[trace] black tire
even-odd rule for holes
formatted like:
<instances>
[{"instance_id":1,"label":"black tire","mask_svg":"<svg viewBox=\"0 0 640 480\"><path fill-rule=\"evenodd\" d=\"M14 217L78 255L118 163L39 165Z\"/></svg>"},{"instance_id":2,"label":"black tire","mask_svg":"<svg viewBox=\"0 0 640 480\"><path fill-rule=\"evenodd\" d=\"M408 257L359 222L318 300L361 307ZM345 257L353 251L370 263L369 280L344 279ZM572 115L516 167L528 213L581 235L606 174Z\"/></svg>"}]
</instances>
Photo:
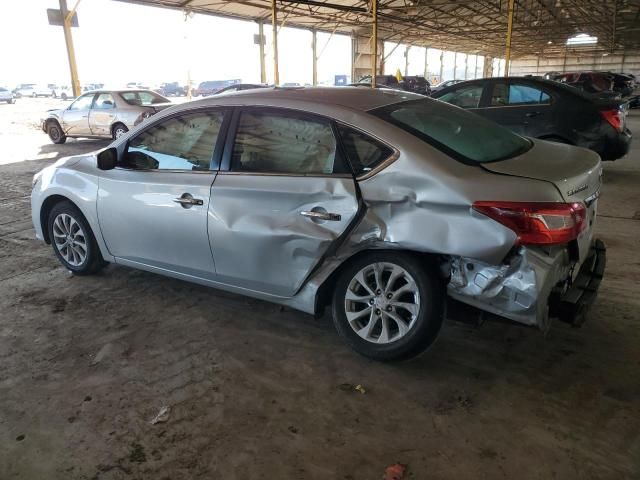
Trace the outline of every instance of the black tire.
<instances>
[{"instance_id":1,"label":"black tire","mask_svg":"<svg viewBox=\"0 0 640 480\"><path fill-rule=\"evenodd\" d=\"M49 137L54 144L64 144L67 138L64 134L62 129L59 124L55 121L49 121L47 125L47 133Z\"/></svg>"},{"instance_id":2,"label":"black tire","mask_svg":"<svg viewBox=\"0 0 640 480\"><path fill-rule=\"evenodd\" d=\"M402 252L381 251L366 253L347 265L340 273L335 286L332 307L334 324L338 332L354 350L362 355L378 361L387 361L408 359L421 353L431 346L437 337L443 322L444 298L444 287L436 268L423 258ZM347 291L356 274L366 267L378 263L382 263L396 265L408 273L415 283L420 301L418 311L414 320L410 321L407 332L396 340L380 344L364 339L351 327L346 314L346 297ZM397 308L387 306L382 309L391 308L393 314L397 316L402 311L402 307ZM387 316L387 325L399 326ZM371 306L375 311L380 312L377 306ZM368 307L366 302L361 304ZM364 314L364 319L369 316ZM381 296L385 297L383 291ZM380 319L375 322L384 321Z\"/></svg>"},{"instance_id":3,"label":"black tire","mask_svg":"<svg viewBox=\"0 0 640 480\"><path fill-rule=\"evenodd\" d=\"M37 98L37 93L34 92L32 95L32 98Z\"/></svg>"},{"instance_id":4,"label":"black tire","mask_svg":"<svg viewBox=\"0 0 640 480\"><path fill-rule=\"evenodd\" d=\"M114 140L118 138L123 134L129 131L125 124L119 123L117 123L112 126L112 137Z\"/></svg>"},{"instance_id":5,"label":"black tire","mask_svg":"<svg viewBox=\"0 0 640 480\"><path fill-rule=\"evenodd\" d=\"M77 207L68 201L61 201L53 206L49 214L47 221L48 232L54 253L63 266L74 274L81 275L88 275L96 273L100 270L108 263L104 261L92 231L88 223L83 215ZM71 264L62 254L54 236L54 223L59 215L66 215L72 218L80 227L82 231L86 247L86 255L83 261L77 265Z\"/></svg>"},{"instance_id":6,"label":"black tire","mask_svg":"<svg viewBox=\"0 0 640 480\"><path fill-rule=\"evenodd\" d=\"M61 99L63 100L67 100L68 97L66 93L63 92L61 95Z\"/></svg>"}]
</instances>

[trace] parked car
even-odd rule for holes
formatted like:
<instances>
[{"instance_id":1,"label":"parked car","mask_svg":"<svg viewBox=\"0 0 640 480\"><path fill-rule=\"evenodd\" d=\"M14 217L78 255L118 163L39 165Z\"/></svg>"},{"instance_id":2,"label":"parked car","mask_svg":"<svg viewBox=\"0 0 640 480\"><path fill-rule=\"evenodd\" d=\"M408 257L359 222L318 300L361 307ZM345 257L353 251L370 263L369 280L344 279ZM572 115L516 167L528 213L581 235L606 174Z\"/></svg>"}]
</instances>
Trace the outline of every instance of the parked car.
<instances>
[{"instance_id":1,"label":"parked car","mask_svg":"<svg viewBox=\"0 0 640 480\"><path fill-rule=\"evenodd\" d=\"M400 87L399 83L397 79L394 75L376 75L376 87L381 88L388 88L399 89ZM351 84L351 86L370 86L372 82L371 81L371 75L365 75L355 84Z\"/></svg>"},{"instance_id":2,"label":"parked car","mask_svg":"<svg viewBox=\"0 0 640 480\"><path fill-rule=\"evenodd\" d=\"M31 84L22 84L14 90L14 92L17 98L24 97L51 97L51 89L47 85Z\"/></svg>"},{"instance_id":3,"label":"parked car","mask_svg":"<svg viewBox=\"0 0 640 480\"><path fill-rule=\"evenodd\" d=\"M61 98L62 100L66 100L74 97L73 93L71 88L67 86L60 86L53 84L48 86L51 88L51 96L54 98Z\"/></svg>"},{"instance_id":4,"label":"parked car","mask_svg":"<svg viewBox=\"0 0 640 480\"><path fill-rule=\"evenodd\" d=\"M15 97L13 92L3 87L0 87L0 102L5 102L9 104L11 104L15 103Z\"/></svg>"},{"instance_id":5,"label":"parked car","mask_svg":"<svg viewBox=\"0 0 640 480\"><path fill-rule=\"evenodd\" d=\"M625 155L629 150L632 136L626 125L626 113L620 101L600 99L595 98L576 89L557 82L540 79L511 77L480 79L461 83L435 93L432 97L472 111L484 117L506 126L521 135L584 147L597 152L603 160L615 160Z\"/></svg>"},{"instance_id":6,"label":"parked car","mask_svg":"<svg viewBox=\"0 0 640 480\"><path fill-rule=\"evenodd\" d=\"M635 86L635 79L628 75L608 72L608 74L612 80L613 84L613 90L620 93L624 97L629 96L633 93Z\"/></svg>"},{"instance_id":7,"label":"parked car","mask_svg":"<svg viewBox=\"0 0 640 480\"><path fill-rule=\"evenodd\" d=\"M573 72L555 75L552 79L559 82L576 87L588 93L596 94L609 91L618 93L623 96L628 96L632 94L634 87L634 80L628 76L609 72Z\"/></svg>"},{"instance_id":8,"label":"parked car","mask_svg":"<svg viewBox=\"0 0 640 480\"><path fill-rule=\"evenodd\" d=\"M551 315L579 325L604 273L605 246L592 237L602 168L598 155L587 150L540 140L529 140L479 116L423 96L399 91L344 87L340 88L260 89L212 97L167 109L98 152L60 160L34 176L31 201L36 237L49 243L64 268L81 275L93 273L112 262L259 298L315 314L330 304L336 329L355 350L376 360L412 357L433 343L442 325L445 298L546 331Z\"/></svg>"},{"instance_id":9,"label":"parked car","mask_svg":"<svg viewBox=\"0 0 640 480\"><path fill-rule=\"evenodd\" d=\"M262 88L268 88L268 85L260 84L235 84L224 88L215 93L216 95L229 92L234 92Z\"/></svg>"},{"instance_id":10,"label":"parked car","mask_svg":"<svg viewBox=\"0 0 640 480\"><path fill-rule=\"evenodd\" d=\"M399 83L403 90L424 95L431 95L431 87L429 83L425 77L421 76L405 76Z\"/></svg>"},{"instance_id":11,"label":"parked car","mask_svg":"<svg viewBox=\"0 0 640 480\"><path fill-rule=\"evenodd\" d=\"M159 111L171 105L171 101L154 92L146 90L98 90L81 95L65 109L50 110L42 121L42 130L48 134L52 142L58 144L64 143L67 138L118 138L132 128Z\"/></svg>"},{"instance_id":12,"label":"parked car","mask_svg":"<svg viewBox=\"0 0 640 480\"><path fill-rule=\"evenodd\" d=\"M229 86L242 83L240 79L234 79L230 80L226 80L206 81L200 83L197 88L192 93L193 96L208 96L212 95Z\"/></svg>"},{"instance_id":13,"label":"parked car","mask_svg":"<svg viewBox=\"0 0 640 480\"><path fill-rule=\"evenodd\" d=\"M83 92L89 92L102 89L104 88L104 84L100 83L88 83L83 86L82 89ZM139 87L134 87L134 89L143 89L145 88Z\"/></svg>"},{"instance_id":14,"label":"parked car","mask_svg":"<svg viewBox=\"0 0 640 480\"><path fill-rule=\"evenodd\" d=\"M27 83L28 84L19 84L13 91L15 98L28 97L32 96L34 91L35 84L31 84Z\"/></svg>"},{"instance_id":15,"label":"parked car","mask_svg":"<svg viewBox=\"0 0 640 480\"><path fill-rule=\"evenodd\" d=\"M168 83L163 83L160 87L158 93L166 97L173 96L184 96L187 94L186 87L180 86L178 82L170 82Z\"/></svg>"},{"instance_id":16,"label":"parked car","mask_svg":"<svg viewBox=\"0 0 640 480\"><path fill-rule=\"evenodd\" d=\"M431 90L432 94L440 91L444 89L462 82L464 82L464 80L460 80L456 79L457 80L450 80L444 81L436 85L431 87Z\"/></svg>"}]
</instances>

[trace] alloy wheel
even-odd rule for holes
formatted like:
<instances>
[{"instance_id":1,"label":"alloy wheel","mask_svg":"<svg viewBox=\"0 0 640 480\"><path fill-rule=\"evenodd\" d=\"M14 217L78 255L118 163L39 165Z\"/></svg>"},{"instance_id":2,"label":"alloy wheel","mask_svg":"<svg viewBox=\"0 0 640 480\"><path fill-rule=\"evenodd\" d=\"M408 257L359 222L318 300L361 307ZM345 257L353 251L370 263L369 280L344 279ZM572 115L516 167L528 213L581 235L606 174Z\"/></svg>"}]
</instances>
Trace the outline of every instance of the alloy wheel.
<instances>
[{"instance_id":1,"label":"alloy wheel","mask_svg":"<svg viewBox=\"0 0 640 480\"><path fill-rule=\"evenodd\" d=\"M87 238L80 224L71 216L65 213L61 213L55 217L53 224L53 234L55 247L67 263L72 266L77 267L83 264L87 257Z\"/></svg>"},{"instance_id":2,"label":"alloy wheel","mask_svg":"<svg viewBox=\"0 0 640 480\"><path fill-rule=\"evenodd\" d=\"M344 307L347 320L351 328L362 338L372 343L383 344L394 342L405 336L411 330L417 319L420 312L420 298L418 286L412 276L403 268L395 264L386 262L380 262L368 265L356 273L349 283L345 296Z\"/></svg>"},{"instance_id":3,"label":"alloy wheel","mask_svg":"<svg viewBox=\"0 0 640 480\"><path fill-rule=\"evenodd\" d=\"M117 127L114 131L114 135L115 139L117 139L123 135L128 131L122 127Z\"/></svg>"},{"instance_id":4,"label":"alloy wheel","mask_svg":"<svg viewBox=\"0 0 640 480\"><path fill-rule=\"evenodd\" d=\"M59 140L61 136L61 132L57 126L54 125L50 127L48 132L50 137L54 142Z\"/></svg>"}]
</instances>

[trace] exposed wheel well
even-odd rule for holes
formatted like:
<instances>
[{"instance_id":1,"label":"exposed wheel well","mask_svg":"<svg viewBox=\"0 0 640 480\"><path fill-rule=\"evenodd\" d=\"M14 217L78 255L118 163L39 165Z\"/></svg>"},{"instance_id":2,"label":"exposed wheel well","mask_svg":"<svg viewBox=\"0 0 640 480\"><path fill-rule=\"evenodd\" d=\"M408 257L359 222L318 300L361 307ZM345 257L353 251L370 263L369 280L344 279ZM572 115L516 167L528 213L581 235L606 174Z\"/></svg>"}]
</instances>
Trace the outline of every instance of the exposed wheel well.
<instances>
[{"instance_id":1,"label":"exposed wheel well","mask_svg":"<svg viewBox=\"0 0 640 480\"><path fill-rule=\"evenodd\" d=\"M341 272L351 264L363 256L373 252L388 252L409 254L415 257L418 262L432 265L437 267L442 261L443 256L436 254L427 253L404 249L366 249L356 253L344 261L327 277L318 290L316 297L316 317L322 316L325 307L331 304L336 282L339 277ZM446 280L443 275L443 282Z\"/></svg>"},{"instance_id":2,"label":"exposed wheel well","mask_svg":"<svg viewBox=\"0 0 640 480\"><path fill-rule=\"evenodd\" d=\"M57 124L61 129L59 122L55 119L54 119L51 118L46 120L45 124L47 127L51 124ZM63 132L62 132L63 134L65 133Z\"/></svg>"},{"instance_id":3,"label":"exposed wheel well","mask_svg":"<svg viewBox=\"0 0 640 480\"><path fill-rule=\"evenodd\" d=\"M40 209L40 224L42 229L44 241L48 244L52 243L49 237L48 227L47 222L49 214L54 206L59 203L65 201L70 203L77 207L73 202L66 197L59 195L51 195L45 199Z\"/></svg>"}]
</instances>

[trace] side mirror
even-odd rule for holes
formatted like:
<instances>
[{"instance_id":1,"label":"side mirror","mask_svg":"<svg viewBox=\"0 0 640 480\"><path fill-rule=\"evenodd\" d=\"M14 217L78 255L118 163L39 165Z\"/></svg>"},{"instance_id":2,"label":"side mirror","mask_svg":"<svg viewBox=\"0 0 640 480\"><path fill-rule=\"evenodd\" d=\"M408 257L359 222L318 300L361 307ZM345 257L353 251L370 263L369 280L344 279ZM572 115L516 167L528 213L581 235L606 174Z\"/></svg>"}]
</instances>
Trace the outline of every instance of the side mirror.
<instances>
[{"instance_id":1,"label":"side mirror","mask_svg":"<svg viewBox=\"0 0 640 480\"><path fill-rule=\"evenodd\" d=\"M100 170L110 170L115 168L117 164L118 160L117 149L112 147L104 150L97 154L97 165Z\"/></svg>"}]
</instances>

